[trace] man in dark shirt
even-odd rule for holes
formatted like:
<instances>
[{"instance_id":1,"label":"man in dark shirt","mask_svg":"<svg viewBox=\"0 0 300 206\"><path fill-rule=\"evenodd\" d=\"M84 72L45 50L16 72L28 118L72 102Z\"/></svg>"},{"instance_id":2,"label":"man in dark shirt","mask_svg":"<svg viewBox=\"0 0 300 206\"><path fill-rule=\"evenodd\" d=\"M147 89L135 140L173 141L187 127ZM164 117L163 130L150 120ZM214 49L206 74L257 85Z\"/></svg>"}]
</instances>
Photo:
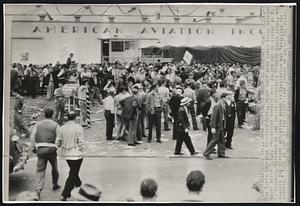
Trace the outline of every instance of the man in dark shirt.
<instances>
[{"instance_id":1,"label":"man in dark shirt","mask_svg":"<svg viewBox=\"0 0 300 206\"><path fill-rule=\"evenodd\" d=\"M197 102L197 113L196 111L197 116L201 114L202 113L202 109L205 103L210 96L210 90L211 90L207 85L207 81L203 80L202 82L202 86L196 94ZM206 121L204 116L202 116L202 118L203 130L206 131L207 125L206 126Z\"/></svg>"},{"instance_id":2,"label":"man in dark shirt","mask_svg":"<svg viewBox=\"0 0 300 206\"><path fill-rule=\"evenodd\" d=\"M72 53L70 53L70 55L67 59L66 64L66 68L69 68L72 62L72 57L75 55Z\"/></svg>"},{"instance_id":3,"label":"man in dark shirt","mask_svg":"<svg viewBox=\"0 0 300 206\"><path fill-rule=\"evenodd\" d=\"M172 116L174 120L173 125L173 138L174 140L177 139L176 129L176 125L178 113L178 111L180 107L180 102L183 97L183 94L184 90L180 87L178 87L172 97L171 97L169 105L171 110L171 116Z\"/></svg>"}]
</instances>

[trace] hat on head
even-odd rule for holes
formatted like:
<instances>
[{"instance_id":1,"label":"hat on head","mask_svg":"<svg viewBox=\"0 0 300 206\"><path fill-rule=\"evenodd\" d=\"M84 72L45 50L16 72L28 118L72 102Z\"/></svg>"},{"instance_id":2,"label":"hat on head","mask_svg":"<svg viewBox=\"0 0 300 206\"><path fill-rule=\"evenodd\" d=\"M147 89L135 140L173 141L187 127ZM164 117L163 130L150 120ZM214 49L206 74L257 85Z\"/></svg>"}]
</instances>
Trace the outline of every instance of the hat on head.
<instances>
[{"instance_id":1,"label":"hat on head","mask_svg":"<svg viewBox=\"0 0 300 206\"><path fill-rule=\"evenodd\" d=\"M223 93L222 91L221 98L227 97L225 96L231 95L234 93L230 91L224 91Z\"/></svg>"},{"instance_id":2,"label":"hat on head","mask_svg":"<svg viewBox=\"0 0 300 206\"><path fill-rule=\"evenodd\" d=\"M109 92L107 93L111 93L115 94L116 93L116 89L113 87L109 87L107 91Z\"/></svg>"},{"instance_id":3,"label":"hat on head","mask_svg":"<svg viewBox=\"0 0 300 206\"><path fill-rule=\"evenodd\" d=\"M185 98L181 99L181 101L180 105L182 106L187 104L191 102L191 98L187 97L183 97Z\"/></svg>"},{"instance_id":4,"label":"hat on head","mask_svg":"<svg viewBox=\"0 0 300 206\"><path fill-rule=\"evenodd\" d=\"M176 86L176 91L178 89L182 91L182 93L184 93L184 89L182 87L178 86L177 88Z\"/></svg>"},{"instance_id":5,"label":"hat on head","mask_svg":"<svg viewBox=\"0 0 300 206\"><path fill-rule=\"evenodd\" d=\"M71 195L78 200L87 201L97 201L99 200L101 195L101 191L99 190L94 186L90 184L82 184L81 186L72 190Z\"/></svg>"},{"instance_id":6,"label":"hat on head","mask_svg":"<svg viewBox=\"0 0 300 206\"><path fill-rule=\"evenodd\" d=\"M188 79L186 79L185 84L187 85L191 85L191 81Z\"/></svg>"},{"instance_id":7,"label":"hat on head","mask_svg":"<svg viewBox=\"0 0 300 206\"><path fill-rule=\"evenodd\" d=\"M134 87L132 88L140 89L139 85L138 84L136 84L132 86Z\"/></svg>"}]
</instances>

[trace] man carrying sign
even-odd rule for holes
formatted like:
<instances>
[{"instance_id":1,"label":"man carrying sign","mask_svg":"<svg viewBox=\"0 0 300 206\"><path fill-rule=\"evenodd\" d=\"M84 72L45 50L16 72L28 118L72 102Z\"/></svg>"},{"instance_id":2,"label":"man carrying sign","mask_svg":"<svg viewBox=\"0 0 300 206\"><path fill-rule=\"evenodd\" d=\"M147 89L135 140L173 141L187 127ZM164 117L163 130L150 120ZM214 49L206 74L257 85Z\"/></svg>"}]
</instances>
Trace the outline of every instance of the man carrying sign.
<instances>
[{"instance_id":1,"label":"man carrying sign","mask_svg":"<svg viewBox=\"0 0 300 206\"><path fill-rule=\"evenodd\" d=\"M184 56L183 55L183 60L189 65L190 64L193 57L193 55L189 52L186 50Z\"/></svg>"}]
</instances>

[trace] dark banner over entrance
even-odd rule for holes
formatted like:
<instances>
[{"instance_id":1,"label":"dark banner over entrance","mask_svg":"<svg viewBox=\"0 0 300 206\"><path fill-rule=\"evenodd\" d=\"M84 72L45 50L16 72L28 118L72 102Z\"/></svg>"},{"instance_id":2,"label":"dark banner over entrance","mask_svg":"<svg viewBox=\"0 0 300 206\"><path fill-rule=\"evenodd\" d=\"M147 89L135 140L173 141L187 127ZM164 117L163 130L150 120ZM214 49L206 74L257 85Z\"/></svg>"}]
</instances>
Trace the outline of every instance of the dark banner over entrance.
<instances>
[{"instance_id":1,"label":"dark banner over entrance","mask_svg":"<svg viewBox=\"0 0 300 206\"><path fill-rule=\"evenodd\" d=\"M173 58L175 62L180 62L183 58L184 54L186 50L192 54L194 59L198 62L203 62L201 63L210 62L226 62L246 64L255 64L261 61L261 47L245 47L223 46L218 47L196 47L192 48L186 47L163 47L165 48L152 47L142 48L143 55L160 55L163 53L164 58Z\"/></svg>"}]
</instances>

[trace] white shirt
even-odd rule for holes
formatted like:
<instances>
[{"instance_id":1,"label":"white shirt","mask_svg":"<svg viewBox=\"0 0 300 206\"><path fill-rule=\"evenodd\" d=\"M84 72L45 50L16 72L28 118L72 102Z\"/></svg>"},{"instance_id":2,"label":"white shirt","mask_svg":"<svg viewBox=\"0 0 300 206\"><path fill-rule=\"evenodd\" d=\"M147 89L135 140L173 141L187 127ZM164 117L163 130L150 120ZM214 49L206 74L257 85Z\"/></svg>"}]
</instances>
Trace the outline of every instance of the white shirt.
<instances>
[{"instance_id":1,"label":"white shirt","mask_svg":"<svg viewBox=\"0 0 300 206\"><path fill-rule=\"evenodd\" d=\"M43 69L43 75L46 76L49 72L47 67Z\"/></svg>"},{"instance_id":2,"label":"white shirt","mask_svg":"<svg viewBox=\"0 0 300 206\"><path fill-rule=\"evenodd\" d=\"M239 76L241 77L237 79L239 80L237 80L235 89L237 89L238 86L240 86L240 81L242 80L246 81L245 82L247 86L247 81L245 77L241 76Z\"/></svg>"},{"instance_id":3,"label":"white shirt","mask_svg":"<svg viewBox=\"0 0 300 206\"><path fill-rule=\"evenodd\" d=\"M105 110L109 110L112 112L110 113L115 113L114 103L114 99L113 97L109 95L109 96L106 97L103 101L103 105Z\"/></svg>"},{"instance_id":4,"label":"white shirt","mask_svg":"<svg viewBox=\"0 0 300 206\"><path fill-rule=\"evenodd\" d=\"M86 71L82 71L81 74L81 78L85 77L90 78L91 76L91 72L88 71L84 72Z\"/></svg>"},{"instance_id":5,"label":"white shirt","mask_svg":"<svg viewBox=\"0 0 300 206\"><path fill-rule=\"evenodd\" d=\"M158 89L158 95L160 96L164 103L168 102L169 96L169 90L168 88L164 86L160 86Z\"/></svg>"},{"instance_id":6,"label":"white shirt","mask_svg":"<svg viewBox=\"0 0 300 206\"><path fill-rule=\"evenodd\" d=\"M86 100L86 93L88 89L88 87L83 85L81 85L78 89L78 99L82 100Z\"/></svg>"},{"instance_id":7,"label":"white shirt","mask_svg":"<svg viewBox=\"0 0 300 206\"><path fill-rule=\"evenodd\" d=\"M207 115L211 115L213 113L213 109L217 103L215 101L212 97L210 97L211 101L211 106L207 114Z\"/></svg>"},{"instance_id":8,"label":"white shirt","mask_svg":"<svg viewBox=\"0 0 300 206\"><path fill-rule=\"evenodd\" d=\"M82 126L78 124L73 121L69 121L63 125L58 131L58 136L56 142L59 147L59 155L67 160L75 160L82 159L84 155L83 149L84 145L84 134Z\"/></svg>"}]
</instances>

